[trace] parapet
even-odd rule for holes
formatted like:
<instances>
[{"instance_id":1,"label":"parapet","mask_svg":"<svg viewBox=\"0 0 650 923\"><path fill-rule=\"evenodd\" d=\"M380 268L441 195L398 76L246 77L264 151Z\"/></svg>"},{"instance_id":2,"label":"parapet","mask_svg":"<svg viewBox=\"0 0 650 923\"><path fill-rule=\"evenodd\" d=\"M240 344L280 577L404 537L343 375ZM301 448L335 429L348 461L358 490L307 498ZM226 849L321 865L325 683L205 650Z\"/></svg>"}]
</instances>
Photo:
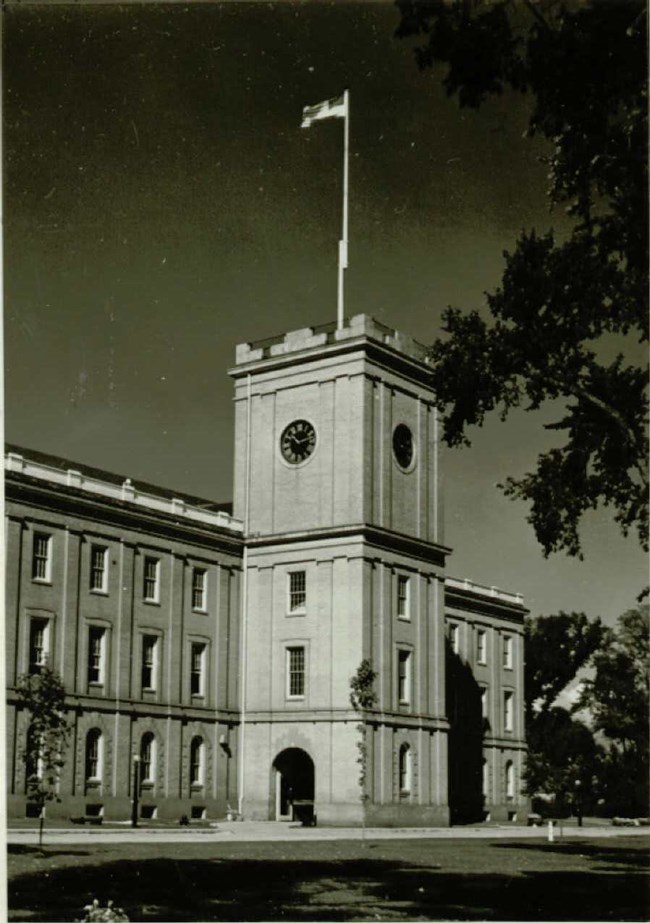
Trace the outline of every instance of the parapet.
<instances>
[{"instance_id":1,"label":"parapet","mask_svg":"<svg viewBox=\"0 0 650 923\"><path fill-rule=\"evenodd\" d=\"M117 478L107 474L106 478L90 476L84 471L70 467L63 469L37 460L10 450L5 457L5 470L7 474L14 473L50 483L70 488L115 501L124 502L150 510L173 515L179 519L240 533L244 530L241 521L221 510L210 508L211 504L200 505L175 496L171 491L150 489L146 490L134 484L130 478L125 478L120 483L116 483Z\"/></svg>"},{"instance_id":2,"label":"parapet","mask_svg":"<svg viewBox=\"0 0 650 923\"><path fill-rule=\"evenodd\" d=\"M313 327L306 327L264 340L241 344L236 347L236 365L244 364L335 344L342 341L363 338L384 344L418 361L427 363L429 350L425 345L420 343L407 334L395 330L365 314L360 314L347 319L340 330L334 323Z\"/></svg>"}]
</instances>

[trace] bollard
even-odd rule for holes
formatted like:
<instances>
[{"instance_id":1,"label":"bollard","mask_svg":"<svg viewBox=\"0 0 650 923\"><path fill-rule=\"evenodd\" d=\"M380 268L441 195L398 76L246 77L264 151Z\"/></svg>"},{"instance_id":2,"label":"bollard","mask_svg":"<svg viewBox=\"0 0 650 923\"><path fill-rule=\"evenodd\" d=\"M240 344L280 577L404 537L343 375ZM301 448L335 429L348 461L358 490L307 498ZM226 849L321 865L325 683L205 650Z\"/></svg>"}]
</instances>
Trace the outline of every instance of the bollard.
<instances>
[{"instance_id":1,"label":"bollard","mask_svg":"<svg viewBox=\"0 0 650 923\"><path fill-rule=\"evenodd\" d=\"M548 842L551 842L550 843L554 842L554 835L553 822L549 820L548 823Z\"/></svg>"}]
</instances>

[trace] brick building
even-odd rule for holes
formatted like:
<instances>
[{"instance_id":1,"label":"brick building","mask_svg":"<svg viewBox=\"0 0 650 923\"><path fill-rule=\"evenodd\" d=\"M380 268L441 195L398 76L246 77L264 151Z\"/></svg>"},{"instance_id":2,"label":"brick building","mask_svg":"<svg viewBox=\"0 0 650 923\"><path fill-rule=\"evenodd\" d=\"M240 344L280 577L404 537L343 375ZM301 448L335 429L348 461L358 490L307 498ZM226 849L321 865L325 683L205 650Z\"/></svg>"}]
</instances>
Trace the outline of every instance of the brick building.
<instances>
[{"instance_id":1,"label":"brick building","mask_svg":"<svg viewBox=\"0 0 650 923\"><path fill-rule=\"evenodd\" d=\"M239 346L233 370L236 409L234 515L218 505L12 446L6 458L7 570L7 754L9 813L23 817L26 807L23 749L28 719L15 705L16 676L37 670L46 659L62 674L73 732L55 812L100 813L108 820L130 816L134 757L140 758L140 813L147 818L223 817L229 806L254 819L289 818L298 803L313 804L320 823L358 823L361 818L357 768L358 717L349 705L350 678L365 657L377 671L377 706L368 717L368 822L379 824L443 824L484 818L514 818L525 802L520 792L525 748L523 722L523 603L519 596L447 577L439 491L437 416L423 347L363 315L338 330L299 330L265 344Z\"/></svg>"}]
</instances>

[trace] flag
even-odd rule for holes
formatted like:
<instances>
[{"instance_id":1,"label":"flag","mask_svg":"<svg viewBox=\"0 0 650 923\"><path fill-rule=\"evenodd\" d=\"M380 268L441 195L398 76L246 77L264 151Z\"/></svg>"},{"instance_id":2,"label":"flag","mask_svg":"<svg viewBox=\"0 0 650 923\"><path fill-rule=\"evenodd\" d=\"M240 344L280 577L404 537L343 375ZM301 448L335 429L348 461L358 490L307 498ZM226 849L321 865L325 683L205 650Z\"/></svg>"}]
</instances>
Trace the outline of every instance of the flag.
<instances>
[{"instance_id":1,"label":"flag","mask_svg":"<svg viewBox=\"0 0 650 923\"><path fill-rule=\"evenodd\" d=\"M345 96L341 95L340 97L322 102L312 106L305 106L303 110L301 128L309 128L313 121L330 118L342 118L347 116L347 109Z\"/></svg>"}]
</instances>

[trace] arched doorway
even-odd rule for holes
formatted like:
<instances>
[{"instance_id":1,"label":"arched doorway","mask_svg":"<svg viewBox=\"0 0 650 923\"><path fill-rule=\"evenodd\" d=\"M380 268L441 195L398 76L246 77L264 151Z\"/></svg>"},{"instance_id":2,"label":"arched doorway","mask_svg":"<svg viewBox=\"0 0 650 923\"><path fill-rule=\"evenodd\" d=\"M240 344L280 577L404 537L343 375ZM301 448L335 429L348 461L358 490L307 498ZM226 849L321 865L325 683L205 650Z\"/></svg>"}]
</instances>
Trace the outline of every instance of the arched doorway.
<instances>
[{"instance_id":1,"label":"arched doorway","mask_svg":"<svg viewBox=\"0 0 650 923\"><path fill-rule=\"evenodd\" d=\"M293 820L293 804L300 802L313 804L315 788L315 780L314 764L310 756L303 750L299 748L288 748L280 752L273 762L275 781L275 820Z\"/></svg>"}]
</instances>

